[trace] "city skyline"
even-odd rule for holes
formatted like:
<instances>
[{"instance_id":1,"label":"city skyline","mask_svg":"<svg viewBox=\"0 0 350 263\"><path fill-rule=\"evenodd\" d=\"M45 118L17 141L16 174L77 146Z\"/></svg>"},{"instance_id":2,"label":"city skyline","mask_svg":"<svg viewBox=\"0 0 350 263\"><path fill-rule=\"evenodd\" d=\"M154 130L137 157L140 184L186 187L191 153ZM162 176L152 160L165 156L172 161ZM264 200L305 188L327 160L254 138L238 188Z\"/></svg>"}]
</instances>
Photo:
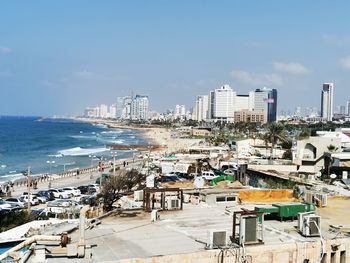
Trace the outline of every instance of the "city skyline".
<instances>
[{"instance_id":1,"label":"city skyline","mask_svg":"<svg viewBox=\"0 0 350 263\"><path fill-rule=\"evenodd\" d=\"M88 105L105 103L112 104L117 96L126 96L132 93L149 94L151 109L162 112L178 103L193 107L193 98L228 83L239 94L244 94L251 90L260 89L265 86L279 91L279 110L292 110L296 107L320 107L319 87L324 83L331 82L336 86L333 106L344 105L349 101L347 88L350 82L350 33L346 26L349 3L341 0L337 5L326 2L310 1L306 3L301 1L285 2L274 1L264 2L255 1L247 2L222 1L218 3L206 1L179 1L166 3L159 1L150 1L146 3L107 1L100 3L85 1L63 1L52 3L35 1L31 2L10 1L1 3L0 15L0 86L2 93L0 101L0 115L77 115ZM324 16L330 12L337 20L325 20Z\"/></svg>"}]
</instances>

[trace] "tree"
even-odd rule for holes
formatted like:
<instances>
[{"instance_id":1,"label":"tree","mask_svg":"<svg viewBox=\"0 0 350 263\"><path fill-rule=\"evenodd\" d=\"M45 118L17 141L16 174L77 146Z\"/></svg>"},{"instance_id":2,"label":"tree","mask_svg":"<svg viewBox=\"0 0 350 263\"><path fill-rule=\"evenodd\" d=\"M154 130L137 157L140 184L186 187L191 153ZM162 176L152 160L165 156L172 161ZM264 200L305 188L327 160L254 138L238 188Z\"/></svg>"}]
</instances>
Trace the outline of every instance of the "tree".
<instances>
[{"instance_id":1,"label":"tree","mask_svg":"<svg viewBox=\"0 0 350 263\"><path fill-rule=\"evenodd\" d=\"M338 151L338 147L335 146L331 144L332 145L327 146L328 151L330 152L334 152Z\"/></svg>"},{"instance_id":2,"label":"tree","mask_svg":"<svg viewBox=\"0 0 350 263\"><path fill-rule=\"evenodd\" d=\"M132 169L131 171L123 170L118 170L115 174L110 175L102 184L101 191L100 195L103 199L104 204L107 211L111 210L113 207L113 203L120 199L123 192L130 190L135 186L140 183L142 179L142 175L136 170Z\"/></svg>"},{"instance_id":3,"label":"tree","mask_svg":"<svg viewBox=\"0 0 350 263\"><path fill-rule=\"evenodd\" d=\"M270 158L272 163L272 158L274 149L278 142L281 141L286 141L288 137L287 133L284 126L282 124L276 123L271 123L267 128L267 137L271 145L270 152Z\"/></svg>"}]
</instances>

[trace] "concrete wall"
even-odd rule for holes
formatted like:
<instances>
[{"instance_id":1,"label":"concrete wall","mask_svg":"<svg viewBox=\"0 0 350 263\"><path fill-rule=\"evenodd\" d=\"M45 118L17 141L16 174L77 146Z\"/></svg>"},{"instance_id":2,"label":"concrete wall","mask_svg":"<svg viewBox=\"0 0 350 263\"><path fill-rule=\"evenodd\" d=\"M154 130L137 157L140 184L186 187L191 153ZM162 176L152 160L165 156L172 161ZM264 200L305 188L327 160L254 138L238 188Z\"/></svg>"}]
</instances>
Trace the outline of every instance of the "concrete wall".
<instances>
[{"instance_id":1,"label":"concrete wall","mask_svg":"<svg viewBox=\"0 0 350 263\"><path fill-rule=\"evenodd\" d=\"M241 248L240 249L234 248L222 250L205 250L200 252L187 254L170 255L146 258L129 259L114 261L112 262L121 263L171 263L175 262L190 263L214 263L218 262L229 263L227 262L234 263L242 262L251 263L307 263L350 263L350 238L344 239L327 240L324 247L326 254L323 261L321 259L322 247L323 247L320 241L312 242L305 242L271 245L246 246L245 249ZM243 256L246 261L238 261L237 255ZM340 260L342 250L346 252L343 255L343 261ZM331 262L331 254L333 259Z\"/></svg>"},{"instance_id":2,"label":"concrete wall","mask_svg":"<svg viewBox=\"0 0 350 263\"><path fill-rule=\"evenodd\" d=\"M288 173L293 172L297 172L297 165L257 165L249 164L248 167L250 169L259 170L263 171L274 170L280 172L286 172ZM303 165L305 166L300 166L299 171L300 172L315 173L316 171L315 167L313 166L307 166Z\"/></svg>"}]
</instances>

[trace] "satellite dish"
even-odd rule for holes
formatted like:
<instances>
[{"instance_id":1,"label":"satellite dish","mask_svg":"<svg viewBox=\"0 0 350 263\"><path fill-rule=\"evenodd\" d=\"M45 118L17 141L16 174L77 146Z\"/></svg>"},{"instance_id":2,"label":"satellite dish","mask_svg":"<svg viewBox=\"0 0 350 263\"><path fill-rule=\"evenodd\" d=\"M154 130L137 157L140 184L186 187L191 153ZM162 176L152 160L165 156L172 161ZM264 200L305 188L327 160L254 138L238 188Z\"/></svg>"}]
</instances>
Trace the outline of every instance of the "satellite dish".
<instances>
[{"instance_id":1,"label":"satellite dish","mask_svg":"<svg viewBox=\"0 0 350 263\"><path fill-rule=\"evenodd\" d=\"M331 174L330 177L332 179L336 179L337 177L337 175L335 174Z\"/></svg>"},{"instance_id":2,"label":"satellite dish","mask_svg":"<svg viewBox=\"0 0 350 263\"><path fill-rule=\"evenodd\" d=\"M205 182L204 178L200 177L196 177L194 181L194 184L196 188L203 188L205 184Z\"/></svg>"}]
</instances>

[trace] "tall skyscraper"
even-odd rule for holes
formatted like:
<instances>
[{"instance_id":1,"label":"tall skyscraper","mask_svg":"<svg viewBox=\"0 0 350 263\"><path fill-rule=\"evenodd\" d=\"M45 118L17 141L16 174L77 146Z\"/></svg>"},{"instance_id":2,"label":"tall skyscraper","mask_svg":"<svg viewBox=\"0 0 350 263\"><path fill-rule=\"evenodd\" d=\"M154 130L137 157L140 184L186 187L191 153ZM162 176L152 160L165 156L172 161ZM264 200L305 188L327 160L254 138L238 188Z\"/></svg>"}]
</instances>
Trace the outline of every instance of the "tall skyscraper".
<instances>
[{"instance_id":1,"label":"tall skyscraper","mask_svg":"<svg viewBox=\"0 0 350 263\"><path fill-rule=\"evenodd\" d=\"M265 113L267 122L275 122L277 118L277 90L275 89L270 89L265 87L262 89L257 89L249 94L252 106L252 110L258 112L263 112Z\"/></svg>"},{"instance_id":2,"label":"tall skyscraper","mask_svg":"<svg viewBox=\"0 0 350 263\"><path fill-rule=\"evenodd\" d=\"M197 97L195 108L195 119L200 122L201 121L206 121L208 118L209 103L209 99L208 95L202 95Z\"/></svg>"},{"instance_id":3,"label":"tall skyscraper","mask_svg":"<svg viewBox=\"0 0 350 263\"><path fill-rule=\"evenodd\" d=\"M332 83L325 83L324 82L323 87L321 94L321 116L324 120L328 121L332 121L333 117L333 94L334 84Z\"/></svg>"},{"instance_id":4,"label":"tall skyscraper","mask_svg":"<svg viewBox=\"0 0 350 263\"><path fill-rule=\"evenodd\" d=\"M216 90L210 92L210 100L209 104L210 114L210 119L217 121L233 122L234 121L235 103L236 93L229 85L225 85Z\"/></svg>"},{"instance_id":5,"label":"tall skyscraper","mask_svg":"<svg viewBox=\"0 0 350 263\"><path fill-rule=\"evenodd\" d=\"M136 120L147 120L148 118L149 105L149 101L148 96L138 95L137 94L133 100L132 99L131 106L131 119Z\"/></svg>"}]
</instances>

